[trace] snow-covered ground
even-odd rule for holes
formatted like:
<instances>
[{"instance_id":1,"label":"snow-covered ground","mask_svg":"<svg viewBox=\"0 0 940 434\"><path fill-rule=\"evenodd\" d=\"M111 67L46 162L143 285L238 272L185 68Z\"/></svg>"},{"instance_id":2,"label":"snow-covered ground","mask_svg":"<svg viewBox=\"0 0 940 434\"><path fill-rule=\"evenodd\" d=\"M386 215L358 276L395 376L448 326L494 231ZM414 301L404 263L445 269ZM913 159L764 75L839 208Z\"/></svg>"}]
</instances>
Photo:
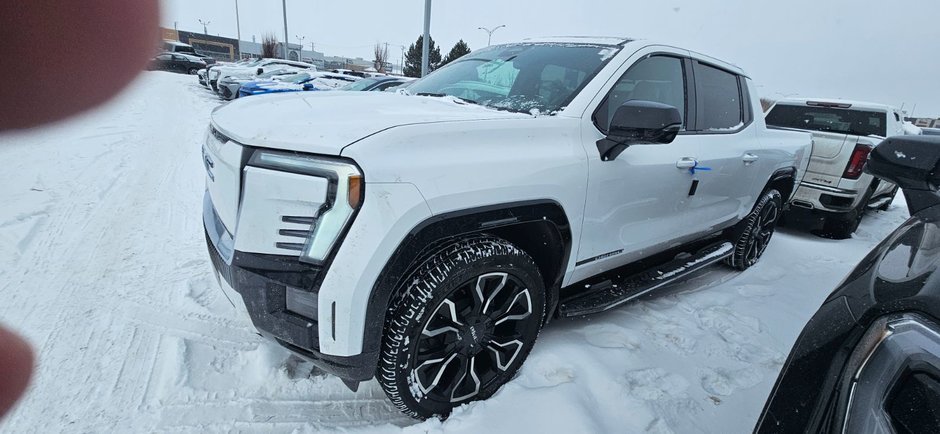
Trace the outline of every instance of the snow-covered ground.
<instances>
[{"instance_id":1,"label":"snow-covered ground","mask_svg":"<svg viewBox=\"0 0 940 434\"><path fill-rule=\"evenodd\" d=\"M459 408L449 420L417 423L400 415L389 405L376 382L365 383L358 393L349 392L338 379L324 376L256 335L218 291L205 250L200 214L204 180L200 151L210 111L220 102L191 77L155 72L146 73L118 99L93 113L50 128L0 136L0 320L25 334L39 352L39 369L26 398L0 425L0 432L324 432L565 432L750 433L793 341L824 298L866 252L907 217L903 202L898 199L889 211L868 216L852 240L830 241L788 228L778 232L760 264L742 274L715 267L693 279L608 313L586 318L553 322L543 333L519 375L491 399Z\"/></svg>"}]
</instances>

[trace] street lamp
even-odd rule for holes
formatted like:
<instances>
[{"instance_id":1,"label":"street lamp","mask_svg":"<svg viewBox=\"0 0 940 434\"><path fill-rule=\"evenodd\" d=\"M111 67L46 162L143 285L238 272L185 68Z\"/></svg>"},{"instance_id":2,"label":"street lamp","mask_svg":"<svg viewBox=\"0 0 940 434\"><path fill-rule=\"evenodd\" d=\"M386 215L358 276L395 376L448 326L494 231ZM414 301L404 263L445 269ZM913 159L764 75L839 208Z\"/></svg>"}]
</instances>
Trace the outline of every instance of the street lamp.
<instances>
[{"instance_id":1,"label":"street lamp","mask_svg":"<svg viewBox=\"0 0 940 434\"><path fill-rule=\"evenodd\" d=\"M303 62L304 60L304 39L308 39L307 38L306 36L295 35L293 36L299 40L300 40L300 59L297 59Z\"/></svg>"},{"instance_id":2,"label":"street lamp","mask_svg":"<svg viewBox=\"0 0 940 434\"><path fill-rule=\"evenodd\" d=\"M287 17L286 4L286 0L282 0L282 6L284 26L284 46L283 57L286 61L288 58L288 52L289 38Z\"/></svg>"},{"instance_id":3,"label":"street lamp","mask_svg":"<svg viewBox=\"0 0 940 434\"><path fill-rule=\"evenodd\" d=\"M507 26L505 25L501 25L491 29L490 29L483 27L478 27L478 29L483 30L488 33L488 41L487 46L491 45L491 38L493 33L501 28L503 28Z\"/></svg>"},{"instance_id":4,"label":"street lamp","mask_svg":"<svg viewBox=\"0 0 940 434\"><path fill-rule=\"evenodd\" d=\"M423 36L422 53L422 58L421 77L425 76L430 72L429 65L430 43L430 26L431 4L431 0L425 0L424 32Z\"/></svg>"},{"instance_id":5,"label":"street lamp","mask_svg":"<svg viewBox=\"0 0 940 434\"><path fill-rule=\"evenodd\" d=\"M204 28L204 34L208 35L207 28L208 25L211 24L211 21L204 21L200 19L198 19L198 21Z\"/></svg>"},{"instance_id":6,"label":"street lamp","mask_svg":"<svg viewBox=\"0 0 940 434\"><path fill-rule=\"evenodd\" d=\"M385 44L386 46L391 46L396 47L401 49L401 55L400 66L401 74L404 75L404 61L406 46L398 44L391 44L387 42ZM386 49L387 52L387 48Z\"/></svg>"}]
</instances>

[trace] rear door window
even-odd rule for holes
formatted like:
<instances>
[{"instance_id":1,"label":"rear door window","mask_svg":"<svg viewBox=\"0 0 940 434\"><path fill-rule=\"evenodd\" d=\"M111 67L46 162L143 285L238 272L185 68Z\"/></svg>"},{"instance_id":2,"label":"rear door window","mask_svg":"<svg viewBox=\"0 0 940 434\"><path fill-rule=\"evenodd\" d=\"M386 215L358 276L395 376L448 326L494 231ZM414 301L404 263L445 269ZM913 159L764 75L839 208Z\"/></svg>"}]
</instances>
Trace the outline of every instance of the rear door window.
<instances>
[{"instance_id":1,"label":"rear door window","mask_svg":"<svg viewBox=\"0 0 940 434\"><path fill-rule=\"evenodd\" d=\"M698 129L708 132L734 131L744 126L744 111L742 101L742 94L737 75L724 70L700 63L696 63L695 72L695 79L697 88L698 114Z\"/></svg>"}]
</instances>

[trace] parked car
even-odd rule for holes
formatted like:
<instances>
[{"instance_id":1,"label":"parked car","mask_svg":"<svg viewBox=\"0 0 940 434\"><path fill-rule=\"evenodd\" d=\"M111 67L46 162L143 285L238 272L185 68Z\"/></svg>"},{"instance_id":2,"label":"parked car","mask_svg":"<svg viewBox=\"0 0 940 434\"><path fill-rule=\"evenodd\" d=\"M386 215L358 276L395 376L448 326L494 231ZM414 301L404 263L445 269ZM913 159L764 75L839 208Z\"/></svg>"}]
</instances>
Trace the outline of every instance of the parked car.
<instances>
[{"instance_id":1,"label":"parked car","mask_svg":"<svg viewBox=\"0 0 940 434\"><path fill-rule=\"evenodd\" d=\"M344 380L350 389L375 376L394 406L420 419L449 413L453 407L490 396L512 378L532 348L540 329L550 318L580 316L611 309L720 261L742 271L756 263L769 244L781 209L804 174L812 140L808 133L766 129L754 83L734 65L680 48L617 38L560 38L493 46L477 50L412 83L406 92L300 92L236 100L214 111L203 152L207 183L203 216L209 253L221 286L236 308L244 310L260 333Z\"/></svg>"},{"instance_id":2,"label":"parked car","mask_svg":"<svg viewBox=\"0 0 940 434\"><path fill-rule=\"evenodd\" d=\"M188 55L175 53L162 53L152 58L148 66L148 70L161 70L188 74L193 75L197 74L198 70L206 68L206 64L200 59Z\"/></svg>"},{"instance_id":3,"label":"parked car","mask_svg":"<svg viewBox=\"0 0 940 434\"><path fill-rule=\"evenodd\" d=\"M755 433L940 433L940 259L940 174L940 138L925 136L890 137L874 149L865 170L875 176L901 185L912 216L868 254L829 297L805 327L790 354L758 422Z\"/></svg>"},{"instance_id":4,"label":"parked car","mask_svg":"<svg viewBox=\"0 0 940 434\"><path fill-rule=\"evenodd\" d=\"M198 52L195 48L188 44L176 41L164 40L163 43L163 51L168 52L188 55L202 59L207 65L210 65L216 63L216 59L206 54Z\"/></svg>"},{"instance_id":5,"label":"parked car","mask_svg":"<svg viewBox=\"0 0 940 434\"><path fill-rule=\"evenodd\" d=\"M923 135L940 136L940 128L921 128L922 133Z\"/></svg>"},{"instance_id":6,"label":"parked car","mask_svg":"<svg viewBox=\"0 0 940 434\"><path fill-rule=\"evenodd\" d=\"M305 91L334 90L350 84L356 83L359 79L355 77L312 71L313 72L303 71L288 75L277 76L269 80L257 80L243 83L239 91L239 97L273 93Z\"/></svg>"},{"instance_id":7,"label":"parked car","mask_svg":"<svg viewBox=\"0 0 940 434\"><path fill-rule=\"evenodd\" d=\"M337 74L347 75L359 78L366 78L370 76L367 73L362 71L357 71L346 69L334 69L329 72Z\"/></svg>"},{"instance_id":8,"label":"parked car","mask_svg":"<svg viewBox=\"0 0 940 434\"><path fill-rule=\"evenodd\" d=\"M203 85L208 87L207 74L208 69L208 65L207 68L200 69L198 70L196 76L197 74L199 84Z\"/></svg>"},{"instance_id":9,"label":"parked car","mask_svg":"<svg viewBox=\"0 0 940 434\"><path fill-rule=\"evenodd\" d=\"M864 173L862 169L873 147L887 136L904 135L902 116L897 109L882 104L836 100L808 99L786 99L777 102L766 115L767 124L772 127L785 128L811 132L815 141L807 174L791 200L786 222L816 230L822 224L821 236L839 239L849 238L858 227L867 209L887 209L898 189L895 184L877 179Z\"/></svg>"},{"instance_id":10,"label":"parked car","mask_svg":"<svg viewBox=\"0 0 940 434\"><path fill-rule=\"evenodd\" d=\"M366 78L346 85L339 88L339 90L348 91L384 91L398 86L413 80L408 78L400 77L383 76L383 77Z\"/></svg>"},{"instance_id":11,"label":"parked car","mask_svg":"<svg viewBox=\"0 0 940 434\"><path fill-rule=\"evenodd\" d=\"M217 90L218 81L221 77L252 78L271 70L282 69L287 67L291 67L316 71L316 67L308 63L278 59L265 58L263 59L258 59L242 64L236 64L214 67L207 72L207 78L210 85L213 90Z\"/></svg>"},{"instance_id":12,"label":"parked car","mask_svg":"<svg viewBox=\"0 0 940 434\"><path fill-rule=\"evenodd\" d=\"M217 92L222 99L231 100L239 97L239 90L243 84L259 80L268 81L280 77L294 75L303 70L293 67L288 66L283 68L273 69L253 77L247 78L241 78L233 76L227 76L223 77L218 81L217 88Z\"/></svg>"}]
</instances>

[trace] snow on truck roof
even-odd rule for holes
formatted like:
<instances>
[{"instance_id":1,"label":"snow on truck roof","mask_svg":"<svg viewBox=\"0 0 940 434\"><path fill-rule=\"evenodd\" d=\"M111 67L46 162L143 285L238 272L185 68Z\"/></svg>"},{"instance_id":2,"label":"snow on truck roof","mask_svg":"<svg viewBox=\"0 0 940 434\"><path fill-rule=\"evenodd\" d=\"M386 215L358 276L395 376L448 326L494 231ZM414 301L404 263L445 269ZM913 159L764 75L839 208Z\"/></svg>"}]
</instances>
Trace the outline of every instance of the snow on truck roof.
<instances>
[{"instance_id":1,"label":"snow on truck roof","mask_svg":"<svg viewBox=\"0 0 940 434\"><path fill-rule=\"evenodd\" d=\"M551 36L525 39L521 42L528 43L548 43L571 44L586 44L608 46L624 46L631 43L640 44L644 46L656 45L671 46L667 44L661 44L646 40L634 38L620 37L573 36ZM688 51L692 57L701 61L743 76L749 77L745 71L737 65L697 52L678 47L672 47L682 50Z\"/></svg>"},{"instance_id":2,"label":"snow on truck roof","mask_svg":"<svg viewBox=\"0 0 940 434\"><path fill-rule=\"evenodd\" d=\"M611 46L622 45L634 40L634 39L622 37L604 37L582 36L549 36L547 37L528 38L523 40L523 42L536 43L552 43L575 44L609 45Z\"/></svg>"},{"instance_id":3,"label":"snow on truck roof","mask_svg":"<svg viewBox=\"0 0 940 434\"><path fill-rule=\"evenodd\" d=\"M873 110L882 110L887 112L894 111L898 109L889 105L878 103L850 100L835 98L786 98L777 101L776 104L793 105L807 105L830 106L837 108L851 108Z\"/></svg>"}]
</instances>

